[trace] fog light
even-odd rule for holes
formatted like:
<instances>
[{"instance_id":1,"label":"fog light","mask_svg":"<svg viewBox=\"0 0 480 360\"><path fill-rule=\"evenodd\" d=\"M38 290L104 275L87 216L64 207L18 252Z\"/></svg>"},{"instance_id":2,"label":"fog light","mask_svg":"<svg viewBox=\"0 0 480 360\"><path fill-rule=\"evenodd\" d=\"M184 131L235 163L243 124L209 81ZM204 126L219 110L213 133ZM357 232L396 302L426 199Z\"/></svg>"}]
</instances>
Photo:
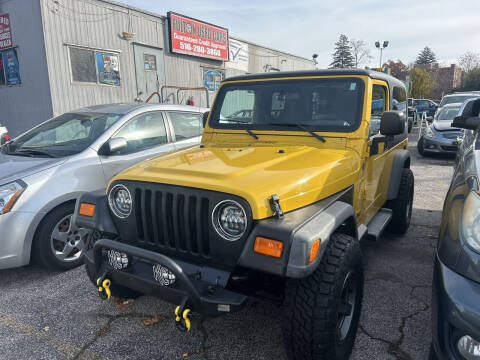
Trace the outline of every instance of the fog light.
<instances>
[{"instance_id":1,"label":"fog light","mask_svg":"<svg viewBox=\"0 0 480 360\"><path fill-rule=\"evenodd\" d=\"M107 254L109 263L114 269L119 270L125 269L128 266L129 262L128 255L114 250L108 250Z\"/></svg>"},{"instance_id":2,"label":"fog light","mask_svg":"<svg viewBox=\"0 0 480 360\"><path fill-rule=\"evenodd\" d=\"M158 282L163 286L167 286L171 285L175 282L176 278L174 274L166 267L162 265L158 264L153 265L153 273L154 279Z\"/></svg>"},{"instance_id":3,"label":"fog light","mask_svg":"<svg viewBox=\"0 0 480 360\"><path fill-rule=\"evenodd\" d=\"M467 335L465 335L458 340L458 344L457 345L459 353L466 359L469 360L479 360L480 358L480 342L478 342L471 337Z\"/></svg>"}]
</instances>

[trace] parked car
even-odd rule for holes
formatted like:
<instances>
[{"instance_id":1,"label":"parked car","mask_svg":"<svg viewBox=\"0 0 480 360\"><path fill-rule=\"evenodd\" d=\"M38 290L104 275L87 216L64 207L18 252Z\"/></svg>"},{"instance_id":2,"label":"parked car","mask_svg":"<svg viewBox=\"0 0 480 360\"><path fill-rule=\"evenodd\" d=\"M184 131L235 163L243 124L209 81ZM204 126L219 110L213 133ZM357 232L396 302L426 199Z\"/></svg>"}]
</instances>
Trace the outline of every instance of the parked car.
<instances>
[{"instance_id":1,"label":"parked car","mask_svg":"<svg viewBox=\"0 0 480 360\"><path fill-rule=\"evenodd\" d=\"M417 113L420 113L425 112L427 117L433 117L435 114L437 110L438 106L438 104L428 99L414 99L413 103Z\"/></svg>"},{"instance_id":2,"label":"parked car","mask_svg":"<svg viewBox=\"0 0 480 360\"><path fill-rule=\"evenodd\" d=\"M480 358L480 186L479 182L480 172L478 165L480 161L480 151L478 147L480 119L479 115L480 99L472 99L462 105L460 116L456 117L452 126L465 129L465 137L458 151L458 161L444 204L434 268L432 300L432 328L433 342L430 352L430 359L460 359L471 360Z\"/></svg>"},{"instance_id":3,"label":"parked car","mask_svg":"<svg viewBox=\"0 0 480 360\"><path fill-rule=\"evenodd\" d=\"M429 153L433 153L456 154L459 140L462 136L462 130L451 126L452 121L457 115L462 104L460 103L451 103L441 108L434 118L433 122L428 124L427 125L425 132L417 142L417 148L420 155L424 156Z\"/></svg>"},{"instance_id":4,"label":"parked car","mask_svg":"<svg viewBox=\"0 0 480 360\"><path fill-rule=\"evenodd\" d=\"M7 128L4 125L3 127L0 123L0 145L2 145L8 141L10 140L10 136L9 136Z\"/></svg>"},{"instance_id":5,"label":"parked car","mask_svg":"<svg viewBox=\"0 0 480 360\"><path fill-rule=\"evenodd\" d=\"M468 93L456 93L443 96L443 97L439 105L439 109L440 108L448 104L455 103L463 103L467 100L473 98L480 98L480 93L470 92Z\"/></svg>"},{"instance_id":6,"label":"parked car","mask_svg":"<svg viewBox=\"0 0 480 360\"><path fill-rule=\"evenodd\" d=\"M89 230L77 228L71 220L76 200L82 193L105 188L110 178L121 171L141 161L159 154L198 144L203 130L201 119L203 109L190 106L139 104L114 104L89 107L66 113L47 121L9 142L0 149L0 231L8 236L1 236L0 257L0 268L10 268L28 264L31 256L47 267L58 269L69 269L82 263L83 243L90 235Z\"/></svg>"},{"instance_id":7,"label":"parked car","mask_svg":"<svg viewBox=\"0 0 480 360\"><path fill-rule=\"evenodd\" d=\"M405 85L398 80L378 71L340 69L273 73L239 76L222 82L206 124L201 146L153 158L122 172L113 178L107 190L82 195L76 206L75 223L79 226L103 232L101 238L89 238L85 258L87 273L101 298L135 296L148 293L175 304L175 322L182 331L190 330L190 315L193 310L209 317L236 312L246 304L247 296L259 291L269 292L270 299L283 300L283 334L288 358L307 360L348 360L354 343L361 310L363 287L363 264L359 242L367 237L378 240L384 230L404 234L408 229L412 211L414 180L410 165L405 115L390 108L393 97L406 98ZM380 118L380 133L366 138L372 117ZM251 116L237 120L229 115L250 109ZM382 107L372 101L384 99Z\"/></svg>"}]
</instances>

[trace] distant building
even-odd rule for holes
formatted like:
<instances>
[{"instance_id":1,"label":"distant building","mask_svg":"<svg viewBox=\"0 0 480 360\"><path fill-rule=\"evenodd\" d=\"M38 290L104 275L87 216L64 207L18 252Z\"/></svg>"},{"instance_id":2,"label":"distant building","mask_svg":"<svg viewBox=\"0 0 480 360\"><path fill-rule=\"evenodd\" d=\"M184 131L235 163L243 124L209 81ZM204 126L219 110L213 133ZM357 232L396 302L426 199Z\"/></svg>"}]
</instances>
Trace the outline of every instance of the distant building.
<instances>
[{"instance_id":1,"label":"distant building","mask_svg":"<svg viewBox=\"0 0 480 360\"><path fill-rule=\"evenodd\" d=\"M453 89L458 87L461 85L462 77L462 70L455 64L451 64L450 67L439 67L438 63L433 64L423 65L415 65L415 67L421 68L426 70L433 76L435 80L435 86L431 89L430 94L430 99L441 99L443 95L452 92Z\"/></svg>"}]
</instances>

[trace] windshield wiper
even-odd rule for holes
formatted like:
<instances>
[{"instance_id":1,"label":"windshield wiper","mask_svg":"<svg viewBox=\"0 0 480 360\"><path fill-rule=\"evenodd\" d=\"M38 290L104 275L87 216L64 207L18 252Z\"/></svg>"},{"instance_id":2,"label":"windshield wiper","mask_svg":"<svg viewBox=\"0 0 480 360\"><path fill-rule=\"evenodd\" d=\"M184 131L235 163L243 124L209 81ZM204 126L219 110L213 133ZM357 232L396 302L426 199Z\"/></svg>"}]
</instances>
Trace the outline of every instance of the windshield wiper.
<instances>
[{"instance_id":1,"label":"windshield wiper","mask_svg":"<svg viewBox=\"0 0 480 360\"><path fill-rule=\"evenodd\" d=\"M257 140L259 139L257 135L249 129L244 129L247 133L255 139ZM248 124L248 123L243 121L230 119L227 119L228 122L232 122L238 124Z\"/></svg>"},{"instance_id":2,"label":"windshield wiper","mask_svg":"<svg viewBox=\"0 0 480 360\"><path fill-rule=\"evenodd\" d=\"M304 125L296 123L269 123L268 125L280 126L291 127L296 127L304 131L309 133L314 137L321 141L322 142L326 142L325 138L317 134L313 131L309 129Z\"/></svg>"},{"instance_id":3,"label":"windshield wiper","mask_svg":"<svg viewBox=\"0 0 480 360\"><path fill-rule=\"evenodd\" d=\"M12 151L7 152L7 154L23 156L40 155L46 156L49 157L55 157L55 156L48 152L40 150L28 148L21 148L21 149L10 152Z\"/></svg>"}]
</instances>

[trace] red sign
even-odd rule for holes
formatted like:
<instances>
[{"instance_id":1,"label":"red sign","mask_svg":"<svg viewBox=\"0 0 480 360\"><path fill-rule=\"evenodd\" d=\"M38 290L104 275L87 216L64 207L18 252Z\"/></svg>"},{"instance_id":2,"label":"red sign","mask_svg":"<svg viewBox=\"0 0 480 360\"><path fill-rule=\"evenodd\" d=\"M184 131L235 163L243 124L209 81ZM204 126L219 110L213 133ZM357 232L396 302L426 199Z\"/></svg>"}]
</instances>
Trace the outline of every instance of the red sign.
<instances>
[{"instance_id":1,"label":"red sign","mask_svg":"<svg viewBox=\"0 0 480 360\"><path fill-rule=\"evenodd\" d=\"M2 14L4 15L0 15L0 50L13 47L12 46L12 40L10 23L9 14Z\"/></svg>"},{"instance_id":2,"label":"red sign","mask_svg":"<svg viewBox=\"0 0 480 360\"><path fill-rule=\"evenodd\" d=\"M170 33L170 47L172 52L225 61L229 61L228 33L227 29L213 25L170 12L168 14Z\"/></svg>"}]
</instances>

